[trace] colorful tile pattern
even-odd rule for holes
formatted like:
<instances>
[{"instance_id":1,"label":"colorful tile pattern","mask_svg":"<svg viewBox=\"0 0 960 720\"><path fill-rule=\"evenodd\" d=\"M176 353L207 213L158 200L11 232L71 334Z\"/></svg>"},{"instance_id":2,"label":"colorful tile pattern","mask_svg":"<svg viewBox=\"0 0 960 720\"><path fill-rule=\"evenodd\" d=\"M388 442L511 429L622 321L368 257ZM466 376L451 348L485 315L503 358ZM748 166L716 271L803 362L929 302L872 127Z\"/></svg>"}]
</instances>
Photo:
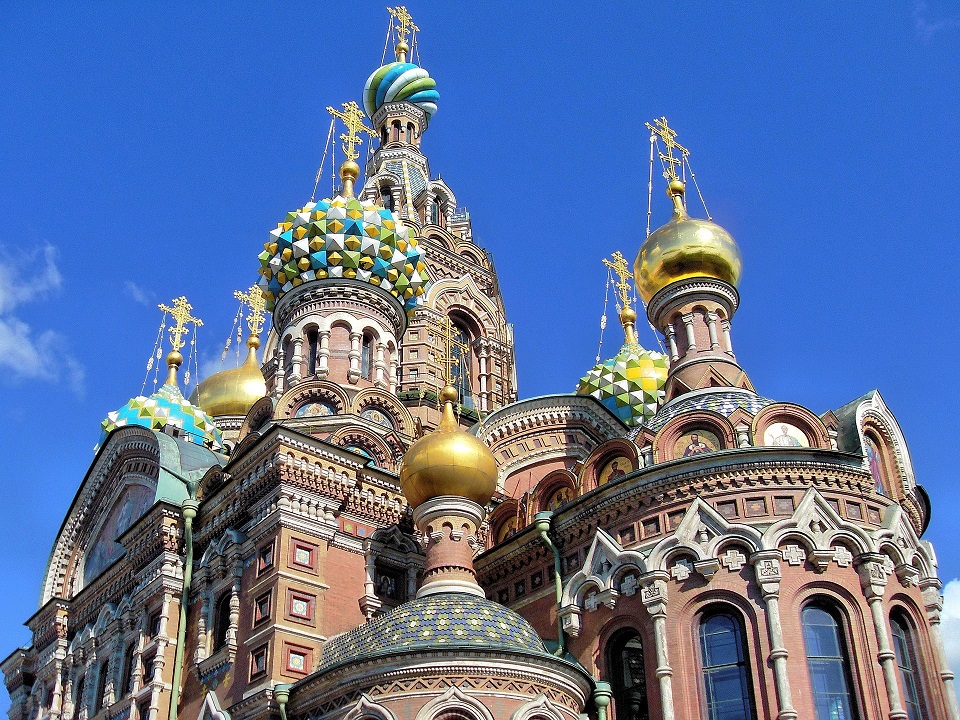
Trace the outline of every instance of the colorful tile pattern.
<instances>
[{"instance_id":1,"label":"colorful tile pattern","mask_svg":"<svg viewBox=\"0 0 960 720\"><path fill-rule=\"evenodd\" d=\"M397 102L405 100L421 108L430 119L436 111L439 95L436 89L436 83L423 68L411 63L393 62L380 67L369 77L364 87L363 98L364 110L370 118L387 102Z\"/></svg>"},{"instance_id":2,"label":"colorful tile pattern","mask_svg":"<svg viewBox=\"0 0 960 720\"><path fill-rule=\"evenodd\" d=\"M328 667L370 655L402 648L445 647L458 646L546 653L543 642L526 620L508 608L489 600L472 595L451 593L427 596L401 605L348 632L329 640L323 649L321 667Z\"/></svg>"},{"instance_id":3,"label":"colorful tile pattern","mask_svg":"<svg viewBox=\"0 0 960 720\"><path fill-rule=\"evenodd\" d=\"M220 433L209 416L201 409L193 405L184 398L178 386L174 385L164 384L157 392L148 397L140 396L134 398L117 411L109 413L107 417L101 424L102 432L98 446L102 445L108 434L116 428L131 425L135 425L159 431L163 430L165 426L172 426L180 429L189 442L216 450L222 450L223 446Z\"/></svg>"},{"instance_id":4,"label":"colorful tile pattern","mask_svg":"<svg viewBox=\"0 0 960 720\"><path fill-rule=\"evenodd\" d=\"M647 423L648 427L657 431L673 418L681 414L696 410L710 410L728 418L737 408L741 408L753 416L762 409L776 401L764 398L745 390L719 390L685 397L681 396L678 400L667 405Z\"/></svg>"},{"instance_id":5,"label":"colorful tile pattern","mask_svg":"<svg viewBox=\"0 0 960 720\"><path fill-rule=\"evenodd\" d=\"M644 424L655 415L664 396L664 388L669 367L669 360L666 355L645 349L638 344L625 343L616 356L597 365L580 380L575 393L594 396L629 427Z\"/></svg>"},{"instance_id":6,"label":"colorful tile pattern","mask_svg":"<svg viewBox=\"0 0 960 720\"><path fill-rule=\"evenodd\" d=\"M396 219L392 212L366 200L338 197L308 204L287 216L270 234L270 239L260 257L260 284L265 296L267 309L272 310L279 299L286 293L305 282L330 278L356 279L380 287L399 299L408 316L412 316L430 282L416 239L410 235L409 229Z\"/></svg>"}]
</instances>

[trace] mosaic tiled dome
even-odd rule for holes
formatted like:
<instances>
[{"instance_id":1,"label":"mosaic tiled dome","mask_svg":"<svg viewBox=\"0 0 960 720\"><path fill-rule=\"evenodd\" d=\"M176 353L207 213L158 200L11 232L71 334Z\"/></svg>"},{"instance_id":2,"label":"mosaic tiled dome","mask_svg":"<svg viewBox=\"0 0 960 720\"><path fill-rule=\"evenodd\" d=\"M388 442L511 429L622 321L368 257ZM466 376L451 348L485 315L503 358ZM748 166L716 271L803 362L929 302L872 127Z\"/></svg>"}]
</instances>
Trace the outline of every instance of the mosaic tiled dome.
<instances>
[{"instance_id":1,"label":"mosaic tiled dome","mask_svg":"<svg viewBox=\"0 0 960 720\"><path fill-rule=\"evenodd\" d=\"M594 396L607 408L629 427L643 424L655 415L664 396L664 388L669 368L669 360L666 355L645 349L637 343L625 342L616 356L597 365L580 380L575 393Z\"/></svg>"},{"instance_id":2,"label":"mosaic tiled dome","mask_svg":"<svg viewBox=\"0 0 960 720\"><path fill-rule=\"evenodd\" d=\"M416 240L392 212L368 201L338 196L333 199L308 204L287 216L270 234L270 239L260 257L260 284L265 296L267 309L272 310L283 295L303 283L328 278L344 278L360 280L379 287L398 298L408 316L412 315L429 285L429 278Z\"/></svg>"},{"instance_id":3,"label":"mosaic tiled dome","mask_svg":"<svg viewBox=\"0 0 960 720\"><path fill-rule=\"evenodd\" d=\"M481 597L457 593L431 595L403 604L344 634L333 638L326 643L323 649L321 667L329 667L372 655L404 649L466 647L546 653L543 642L528 622L515 612L499 604Z\"/></svg>"},{"instance_id":4,"label":"mosaic tiled dome","mask_svg":"<svg viewBox=\"0 0 960 720\"><path fill-rule=\"evenodd\" d=\"M118 410L110 413L101 424L102 432L98 446L102 445L108 434L114 429L130 425L134 425L160 431L166 426L176 427L184 433L183 438L190 442L216 450L222 450L223 446L221 435L211 419L204 411L188 402L177 385L164 384L159 390L148 397L138 395Z\"/></svg>"},{"instance_id":5,"label":"mosaic tiled dome","mask_svg":"<svg viewBox=\"0 0 960 720\"><path fill-rule=\"evenodd\" d=\"M400 62L393 62L380 67L368 79L364 88L363 97L364 110L370 118L386 103L391 102L407 101L422 109L427 115L428 121L436 111L439 95L436 89L436 82L431 78L426 70L412 63Z\"/></svg>"}]
</instances>

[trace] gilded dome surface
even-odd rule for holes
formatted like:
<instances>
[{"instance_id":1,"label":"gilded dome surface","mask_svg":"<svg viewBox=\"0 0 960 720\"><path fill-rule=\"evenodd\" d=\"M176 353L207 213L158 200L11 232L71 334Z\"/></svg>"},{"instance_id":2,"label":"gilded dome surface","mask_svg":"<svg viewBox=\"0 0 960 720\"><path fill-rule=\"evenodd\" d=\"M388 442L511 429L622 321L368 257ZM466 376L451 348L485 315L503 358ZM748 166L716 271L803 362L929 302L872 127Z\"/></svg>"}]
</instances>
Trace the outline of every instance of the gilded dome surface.
<instances>
[{"instance_id":1,"label":"gilded dome surface","mask_svg":"<svg viewBox=\"0 0 960 720\"><path fill-rule=\"evenodd\" d=\"M220 433L209 416L202 410L185 399L177 385L168 383L148 397L139 396L132 399L119 410L109 413L107 417L101 424L102 432L98 446L102 445L108 434L116 428L131 425L136 425L161 432L166 426L176 427L184 433L184 438L190 442L216 450L222 450L223 446Z\"/></svg>"},{"instance_id":2,"label":"gilded dome surface","mask_svg":"<svg viewBox=\"0 0 960 720\"><path fill-rule=\"evenodd\" d=\"M444 403L443 416L438 429L414 442L404 456L400 471L401 490L411 507L416 507L432 497L455 496L467 498L481 505L487 504L496 490L497 480L497 465L492 453L482 441L461 429L453 414L452 402L456 397L456 391L449 386L441 392L441 399Z\"/></svg>"},{"instance_id":3,"label":"gilded dome surface","mask_svg":"<svg viewBox=\"0 0 960 720\"><path fill-rule=\"evenodd\" d=\"M272 310L283 295L306 282L331 278L355 279L380 287L399 300L408 316L412 315L429 285L427 270L416 240L390 210L357 198L339 196L315 203L311 202L288 215L271 233L260 256L260 286L265 297L267 310Z\"/></svg>"},{"instance_id":4,"label":"gilded dome surface","mask_svg":"<svg viewBox=\"0 0 960 720\"><path fill-rule=\"evenodd\" d=\"M627 340L615 356L595 366L579 381L576 391L578 395L590 395L597 398L602 404L629 427L643 424L655 415L664 396L664 388L669 368L669 358L661 353L645 349L637 343Z\"/></svg>"},{"instance_id":5,"label":"gilded dome surface","mask_svg":"<svg viewBox=\"0 0 960 720\"><path fill-rule=\"evenodd\" d=\"M229 416L245 416L249 410L258 400L266 395L266 384L257 359L255 346L249 343L249 354L241 366L216 373L203 380L195 389L190 398L190 402L199 407L212 417Z\"/></svg>"},{"instance_id":6,"label":"gilded dome surface","mask_svg":"<svg viewBox=\"0 0 960 720\"><path fill-rule=\"evenodd\" d=\"M732 236L722 227L708 220L689 218L681 202L683 191L682 183L671 183L670 193L676 203L673 218L665 225L652 232L643 243L634 263L634 274L637 290L645 302L649 302L658 291L676 281L694 277L706 277L718 279L736 286L741 276L742 260L740 251Z\"/></svg>"},{"instance_id":7,"label":"gilded dome surface","mask_svg":"<svg viewBox=\"0 0 960 720\"><path fill-rule=\"evenodd\" d=\"M436 89L436 82L431 78L426 70L412 63L402 62L393 62L380 67L368 78L363 91L363 103L366 114L371 118L385 103L392 102L407 101L422 109L427 115L428 121L436 111L439 95Z\"/></svg>"}]
</instances>

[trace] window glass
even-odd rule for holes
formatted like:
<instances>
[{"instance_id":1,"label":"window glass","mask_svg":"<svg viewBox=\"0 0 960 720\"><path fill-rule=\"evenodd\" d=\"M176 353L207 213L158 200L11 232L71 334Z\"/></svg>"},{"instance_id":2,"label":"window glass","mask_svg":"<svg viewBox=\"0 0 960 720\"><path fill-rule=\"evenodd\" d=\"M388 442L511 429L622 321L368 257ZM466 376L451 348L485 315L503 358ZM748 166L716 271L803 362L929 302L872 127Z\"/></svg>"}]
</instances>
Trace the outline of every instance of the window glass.
<instances>
[{"instance_id":1,"label":"window glass","mask_svg":"<svg viewBox=\"0 0 960 720\"><path fill-rule=\"evenodd\" d=\"M743 631L739 619L729 613L717 613L706 617L700 623L699 634L705 704L709 720L751 720L755 717L752 702L749 673L743 641Z\"/></svg>"},{"instance_id":2,"label":"window glass","mask_svg":"<svg viewBox=\"0 0 960 720\"><path fill-rule=\"evenodd\" d=\"M922 720L925 716L921 710L920 695L918 685L918 678L915 671L914 656L912 643L907 624L898 618L891 616L891 626L897 663L900 673L904 703L910 720Z\"/></svg>"},{"instance_id":3,"label":"window glass","mask_svg":"<svg viewBox=\"0 0 960 720\"><path fill-rule=\"evenodd\" d=\"M612 688L614 695L614 720L648 720L650 716L648 708L643 650L641 640L633 631L627 631L614 636L608 651L611 672Z\"/></svg>"},{"instance_id":4,"label":"window glass","mask_svg":"<svg viewBox=\"0 0 960 720\"><path fill-rule=\"evenodd\" d=\"M856 716L847 670L848 660L840 624L832 612L820 606L812 605L802 610L802 625L812 692L817 720L855 720Z\"/></svg>"}]
</instances>

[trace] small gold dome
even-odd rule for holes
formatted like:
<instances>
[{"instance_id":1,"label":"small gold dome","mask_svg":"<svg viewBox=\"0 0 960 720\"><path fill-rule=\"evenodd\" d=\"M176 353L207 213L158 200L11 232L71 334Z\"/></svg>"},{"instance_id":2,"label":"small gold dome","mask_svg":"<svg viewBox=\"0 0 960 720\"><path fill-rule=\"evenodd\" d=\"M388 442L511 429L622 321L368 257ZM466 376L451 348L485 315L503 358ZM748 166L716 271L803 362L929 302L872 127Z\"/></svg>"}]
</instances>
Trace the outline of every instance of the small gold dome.
<instances>
[{"instance_id":1,"label":"small gold dome","mask_svg":"<svg viewBox=\"0 0 960 720\"><path fill-rule=\"evenodd\" d=\"M481 505L488 503L497 487L497 466L493 454L479 439L460 429L453 412L452 402L457 399L457 391L448 385L441 391L440 400L444 403L442 419L438 429L414 442L405 455L400 470L400 481L401 489L409 504L414 508L432 498L442 496L455 496L467 498Z\"/></svg>"},{"instance_id":2,"label":"small gold dome","mask_svg":"<svg viewBox=\"0 0 960 720\"><path fill-rule=\"evenodd\" d=\"M742 272L742 260L739 248L731 235L723 228L708 220L690 218L684 210L682 200L684 189L682 181L672 181L668 188L668 194L674 201L674 216L668 223L650 234L641 246L634 265L634 274L637 290L645 302L649 302L657 292L671 283L691 277L706 277L715 278L736 286Z\"/></svg>"},{"instance_id":3,"label":"small gold dome","mask_svg":"<svg viewBox=\"0 0 960 720\"><path fill-rule=\"evenodd\" d=\"M266 385L256 355L260 342L255 336L251 336L247 342L249 353L244 363L239 367L215 373L201 382L191 395L190 401L201 408L211 417L228 416L245 416L254 403L266 395Z\"/></svg>"}]
</instances>

